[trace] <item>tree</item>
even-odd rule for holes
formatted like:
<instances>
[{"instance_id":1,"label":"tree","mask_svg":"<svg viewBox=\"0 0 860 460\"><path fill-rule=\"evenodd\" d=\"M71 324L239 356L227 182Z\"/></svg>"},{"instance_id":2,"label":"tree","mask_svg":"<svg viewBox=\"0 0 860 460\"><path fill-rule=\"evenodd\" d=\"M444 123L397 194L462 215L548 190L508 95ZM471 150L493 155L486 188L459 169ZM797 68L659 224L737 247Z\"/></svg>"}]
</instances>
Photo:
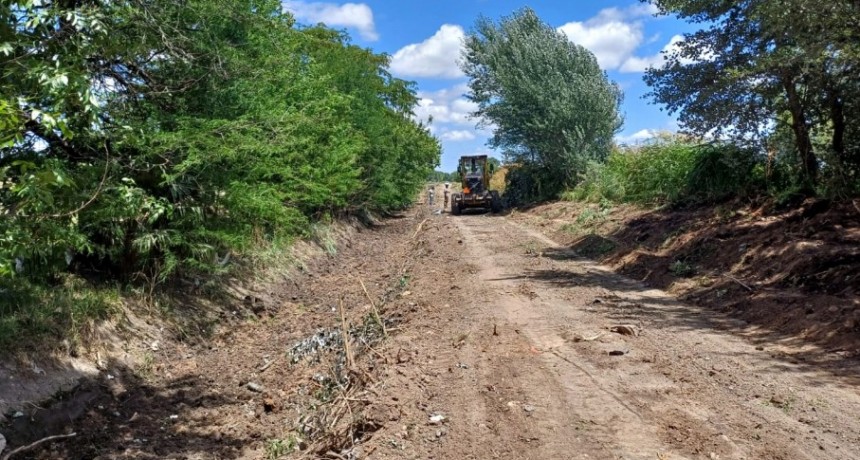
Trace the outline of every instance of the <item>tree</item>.
<instances>
[{"instance_id":1,"label":"tree","mask_svg":"<svg viewBox=\"0 0 860 460\"><path fill-rule=\"evenodd\" d=\"M480 18L466 38L462 68L470 80L468 98L479 106L473 114L485 125L495 127L489 146L503 149L507 161L528 165L543 177L540 194L547 197L575 184L588 161L605 159L611 148L613 136L622 125L618 110L622 97L620 89L601 71L593 54L581 46L570 42L566 36L541 21L532 9L524 8L496 23L486 18Z\"/></svg>"},{"instance_id":2,"label":"tree","mask_svg":"<svg viewBox=\"0 0 860 460\"><path fill-rule=\"evenodd\" d=\"M21 285L21 277L40 283L80 268L125 280L144 279L160 282L177 275L200 276L223 271L224 254L234 254L234 261L259 249L307 235L313 222L337 213L366 209L385 211L408 205L440 157L439 142L410 117L417 102L414 84L394 78L387 70L389 57L352 45L344 33L321 27L298 27L278 0L75 0L20 0L0 5L0 280L0 284Z\"/></svg>"},{"instance_id":3,"label":"tree","mask_svg":"<svg viewBox=\"0 0 860 460\"><path fill-rule=\"evenodd\" d=\"M860 61L860 3L852 0L837 0L823 4L798 0L729 0L716 2L703 0L654 0L662 12L706 25L702 30L685 35L662 67L648 70L644 79L652 88L650 95L655 102L665 104L670 113L679 113L680 122L685 129L697 134L727 135L743 141L765 140L776 130L785 128L791 131L798 174L804 183L812 185L818 182L822 164L834 175L848 171L856 178L860 157L860 91L855 77ZM816 132L829 131L830 145L822 148L815 145Z\"/></svg>"}]
</instances>

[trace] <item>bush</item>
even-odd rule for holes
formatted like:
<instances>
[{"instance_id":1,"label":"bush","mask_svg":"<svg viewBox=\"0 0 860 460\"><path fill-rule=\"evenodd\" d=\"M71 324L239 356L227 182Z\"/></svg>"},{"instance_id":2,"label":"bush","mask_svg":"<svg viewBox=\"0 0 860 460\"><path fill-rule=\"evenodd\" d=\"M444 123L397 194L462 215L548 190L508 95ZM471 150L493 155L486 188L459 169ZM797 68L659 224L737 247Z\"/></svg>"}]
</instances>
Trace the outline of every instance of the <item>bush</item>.
<instances>
[{"instance_id":1,"label":"bush","mask_svg":"<svg viewBox=\"0 0 860 460\"><path fill-rule=\"evenodd\" d=\"M83 289L194 278L204 280L225 273L297 238L311 236L316 223L338 214L391 210L408 206L441 157L439 141L411 116L418 101L414 84L390 76L388 56L351 44L347 34L324 27L299 27L278 1L226 0L191 0L182 2L162 2L150 10L137 3L89 2L85 9L76 2L21 2L0 6L5 21L3 73L17 76L0 87L0 289L15 289L16 303L0 307L0 320L26 324L26 310L45 303L78 304L78 299L50 292L62 280L79 280ZM58 28L70 17L76 17L76 27ZM166 23L170 30L190 31L179 35L163 33ZM56 30L64 30L63 40L57 40Z\"/></svg>"},{"instance_id":2,"label":"bush","mask_svg":"<svg viewBox=\"0 0 860 460\"><path fill-rule=\"evenodd\" d=\"M593 162L589 164L576 187L562 195L562 199L596 202L604 200L654 205L692 201L697 202L719 200L734 194L746 194L762 185L763 178L755 169L762 163L753 151L728 144L716 143L700 144L677 137L662 137L644 146L615 148L605 164Z\"/></svg>"}]
</instances>

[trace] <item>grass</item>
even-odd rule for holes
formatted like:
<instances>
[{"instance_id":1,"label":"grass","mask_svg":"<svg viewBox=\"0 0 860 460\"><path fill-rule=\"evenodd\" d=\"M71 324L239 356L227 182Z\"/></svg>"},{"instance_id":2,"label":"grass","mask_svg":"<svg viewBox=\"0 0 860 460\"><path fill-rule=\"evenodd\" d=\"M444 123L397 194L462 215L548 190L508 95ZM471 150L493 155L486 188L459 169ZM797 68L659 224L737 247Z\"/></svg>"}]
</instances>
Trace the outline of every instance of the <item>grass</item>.
<instances>
[{"instance_id":1,"label":"grass","mask_svg":"<svg viewBox=\"0 0 860 460\"><path fill-rule=\"evenodd\" d=\"M153 354L147 351L144 355L143 358L136 368L136 374L142 378L147 381L152 379L154 375L153 371L155 358Z\"/></svg>"},{"instance_id":2,"label":"grass","mask_svg":"<svg viewBox=\"0 0 860 460\"><path fill-rule=\"evenodd\" d=\"M580 235L586 233L594 233L594 228L606 221L606 220L613 210L611 204L608 200L603 200L595 207L589 207L580 212L572 223L566 224L561 227L562 231L575 235Z\"/></svg>"},{"instance_id":3,"label":"grass","mask_svg":"<svg viewBox=\"0 0 860 460\"><path fill-rule=\"evenodd\" d=\"M32 284L19 278L13 286L0 286L0 347L6 348L27 343L41 343L43 338L50 337L68 340L73 348L77 348L86 342L86 335L90 332L95 321L106 319L119 310L121 294L118 287L96 287L80 278L68 276L52 288Z\"/></svg>"},{"instance_id":4,"label":"grass","mask_svg":"<svg viewBox=\"0 0 860 460\"><path fill-rule=\"evenodd\" d=\"M573 201L631 203L656 206L670 203L716 201L732 195L746 194L754 189L765 187L767 180L763 169L758 167L763 160L755 152L728 144L702 143L679 136L665 136L645 145L630 147L624 146L615 149L605 163L590 163L576 187L562 194L562 199Z\"/></svg>"},{"instance_id":5,"label":"grass","mask_svg":"<svg viewBox=\"0 0 860 460\"><path fill-rule=\"evenodd\" d=\"M332 256L337 254L337 243L333 233L331 225L326 223L316 223L312 225L312 233L314 240L327 254Z\"/></svg>"}]
</instances>

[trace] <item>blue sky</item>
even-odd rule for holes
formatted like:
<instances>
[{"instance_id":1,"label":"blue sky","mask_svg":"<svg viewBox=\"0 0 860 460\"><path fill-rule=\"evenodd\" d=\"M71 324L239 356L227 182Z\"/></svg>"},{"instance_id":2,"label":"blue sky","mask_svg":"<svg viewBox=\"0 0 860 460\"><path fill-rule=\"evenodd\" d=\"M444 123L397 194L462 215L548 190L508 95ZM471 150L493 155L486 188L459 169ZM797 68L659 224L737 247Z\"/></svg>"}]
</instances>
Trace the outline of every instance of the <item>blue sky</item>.
<instances>
[{"instance_id":1,"label":"blue sky","mask_svg":"<svg viewBox=\"0 0 860 460\"><path fill-rule=\"evenodd\" d=\"M499 156L485 145L490 130L479 129L468 114L475 107L463 97L467 81L457 66L462 38L481 14L496 20L526 6L531 7L543 20L564 33L573 41L591 50L611 79L620 85L625 94L622 110L626 121L616 140L623 143L641 142L657 131L677 130L676 120L642 97L648 90L642 79L644 68L662 63L661 51L670 49L682 33L692 31L694 27L671 17L655 17L656 8L634 0L611 0L587 2L535 1L527 3L497 0L440 0L421 2L382 0L368 0L364 2L325 2L285 1L284 6L302 23L324 23L328 26L348 31L355 43L392 56L391 72L396 76L417 82L421 101L415 115L422 119L433 116L432 131L443 142L442 171L453 171L460 155L482 153Z\"/></svg>"}]
</instances>

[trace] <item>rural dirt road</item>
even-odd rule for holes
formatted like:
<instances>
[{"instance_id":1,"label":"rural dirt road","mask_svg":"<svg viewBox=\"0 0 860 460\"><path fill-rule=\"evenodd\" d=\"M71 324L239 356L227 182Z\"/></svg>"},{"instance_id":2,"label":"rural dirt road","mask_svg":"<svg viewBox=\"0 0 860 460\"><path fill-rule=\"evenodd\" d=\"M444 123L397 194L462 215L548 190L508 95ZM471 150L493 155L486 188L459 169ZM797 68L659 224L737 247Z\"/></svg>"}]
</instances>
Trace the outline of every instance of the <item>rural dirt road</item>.
<instances>
[{"instance_id":1,"label":"rural dirt road","mask_svg":"<svg viewBox=\"0 0 860 460\"><path fill-rule=\"evenodd\" d=\"M433 396L431 407L450 418L449 426L437 442L431 432L423 450L379 455L386 458L650 459L787 459L860 458L858 375L845 368L845 373L807 367L793 359L780 344L750 339L743 334L744 323L682 304L659 291L651 290L572 255L546 237L505 217L473 215L445 219L440 225L452 235L446 244L457 248L457 261L445 265L449 275L464 274L457 282L459 307L438 323L444 338L463 332L467 337L455 347L447 340L435 347L410 339L412 346L431 350L427 373L435 376L422 393Z\"/></svg>"},{"instance_id":2,"label":"rural dirt road","mask_svg":"<svg viewBox=\"0 0 860 460\"><path fill-rule=\"evenodd\" d=\"M338 253L307 264L300 275L256 290L245 305L240 298L212 338L199 341L163 341L157 349L146 349L146 367L128 368L118 363L105 365L101 376L65 396L60 404L31 411L5 435L12 445L20 445L45 435L75 431L78 437L32 453L36 459L198 459L331 458L348 459L860 459L860 374L857 363L826 351L768 339L760 330L753 334L742 321L690 306L579 258L515 217L477 214L456 217L419 210L370 228L358 228L342 237ZM368 325L376 306L386 320L388 339ZM336 341L344 327L350 329L352 349L345 354Z\"/></svg>"}]
</instances>

